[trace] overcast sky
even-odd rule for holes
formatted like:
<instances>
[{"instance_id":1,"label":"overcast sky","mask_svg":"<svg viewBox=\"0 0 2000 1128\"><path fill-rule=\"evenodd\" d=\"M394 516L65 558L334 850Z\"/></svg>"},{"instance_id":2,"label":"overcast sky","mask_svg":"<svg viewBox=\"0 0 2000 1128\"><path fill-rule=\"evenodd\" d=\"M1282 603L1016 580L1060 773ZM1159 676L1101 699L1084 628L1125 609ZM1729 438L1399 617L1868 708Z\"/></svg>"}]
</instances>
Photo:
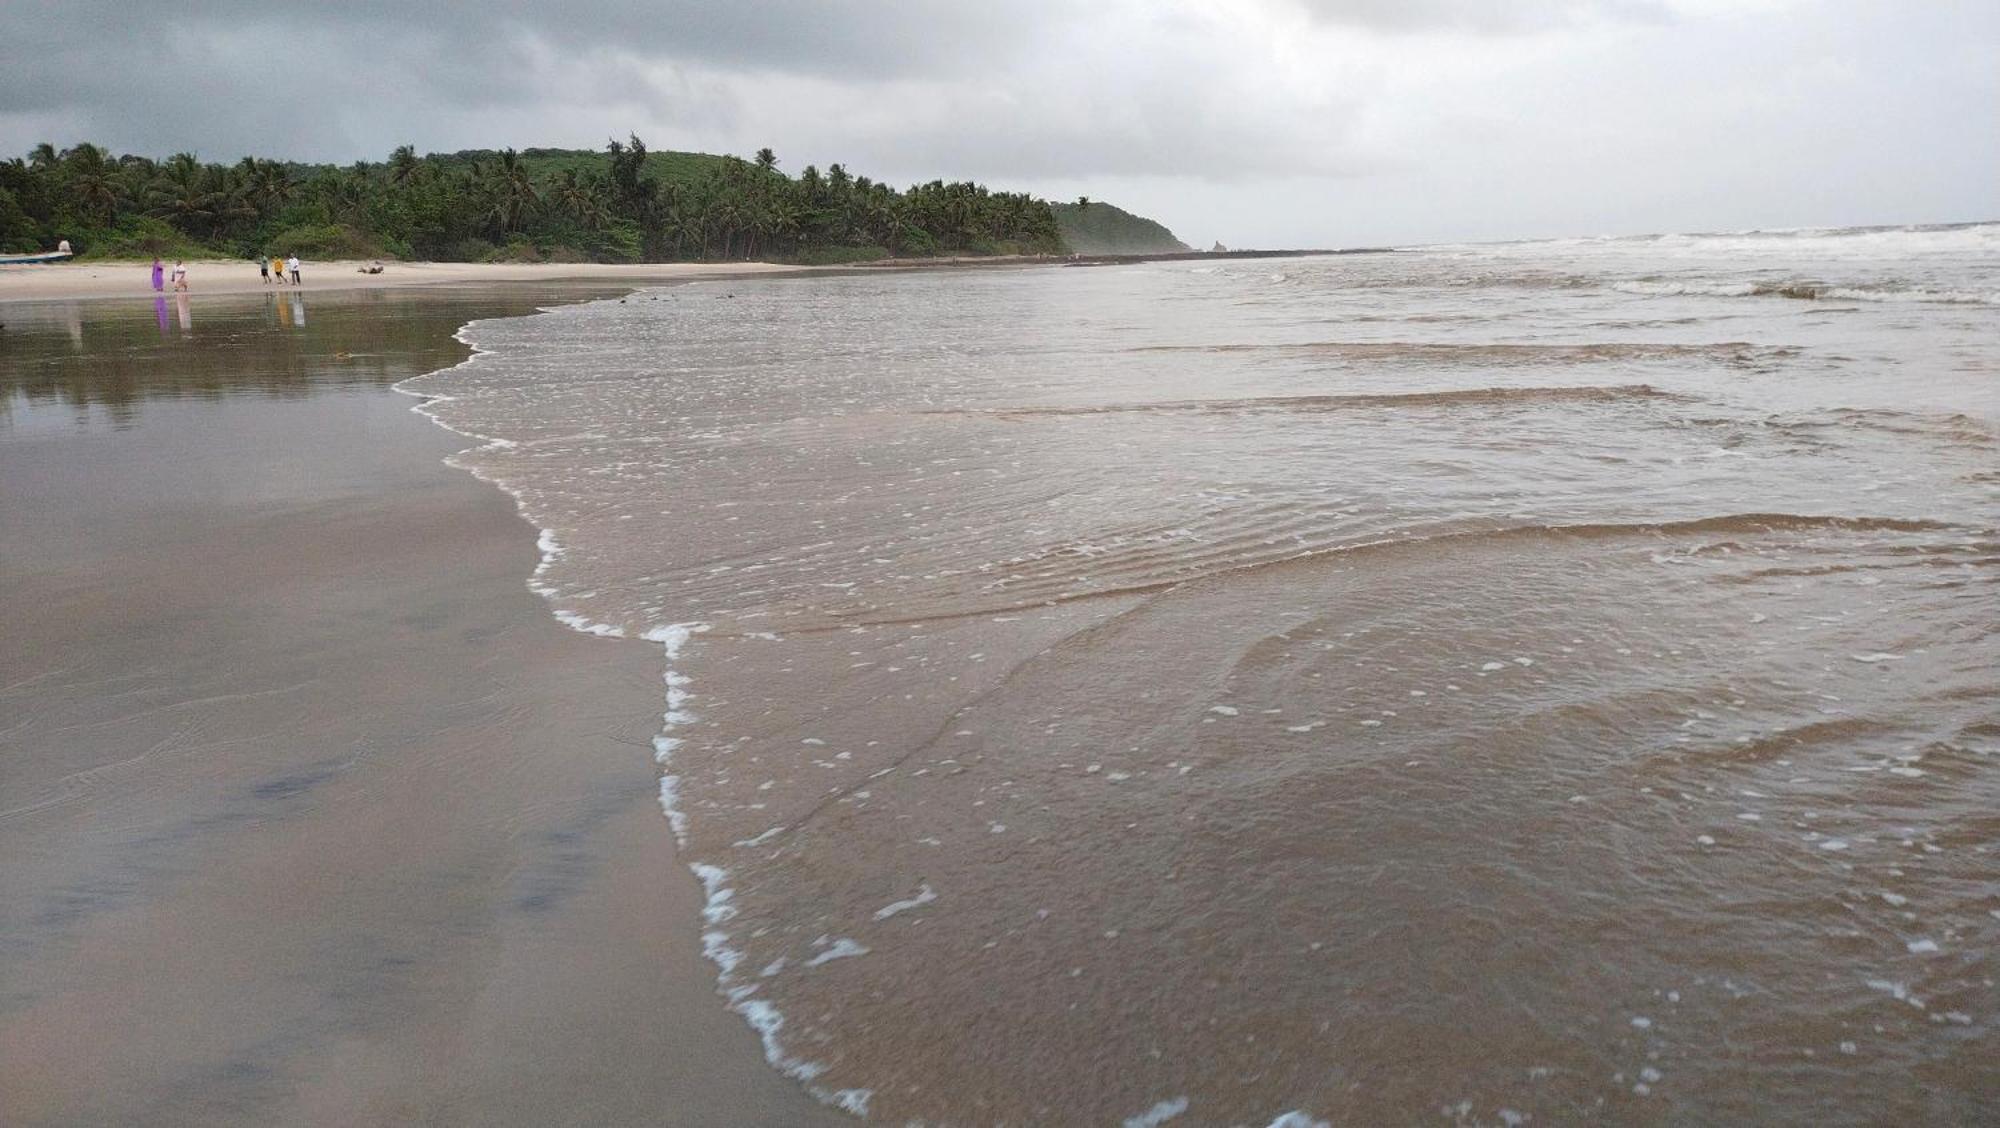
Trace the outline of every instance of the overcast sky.
<instances>
[{"instance_id":1,"label":"overcast sky","mask_svg":"<svg viewBox=\"0 0 2000 1128\"><path fill-rule=\"evenodd\" d=\"M652 147L746 154L771 145L788 172L835 161L893 183L967 178L1067 199L1084 193L1163 220L1188 243L1286 247L2000 218L2000 0L693 0L177 0L0 0L0 155L85 139L154 156L187 149L224 162L249 153L345 163L412 142L421 151L513 146L594 146L635 131Z\"/></svg>"}]
</instances>

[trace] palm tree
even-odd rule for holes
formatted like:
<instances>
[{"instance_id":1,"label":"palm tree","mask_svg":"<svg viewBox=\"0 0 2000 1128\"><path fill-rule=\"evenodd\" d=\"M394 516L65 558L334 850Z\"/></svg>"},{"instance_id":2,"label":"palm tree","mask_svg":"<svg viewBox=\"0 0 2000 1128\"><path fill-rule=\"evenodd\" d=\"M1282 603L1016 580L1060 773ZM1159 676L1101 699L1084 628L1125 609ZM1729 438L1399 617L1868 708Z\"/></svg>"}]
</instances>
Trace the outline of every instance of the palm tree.
<instances>
[{"instance_id":1,"label":"palm tree","mask_svg":"<svg viewBox=\"0 0 2000 1128\"><path fill-rule=\"evenodd\" d=\"M210 182L207 169L191 154L183 152L171 157L147 191L153 212L191 234L202 235L209 232L216 217L219 199Z\"/></svg>"},{"instance_id":2,"label":"palm tree","mask_svg":"<svg viewBox=\"0 0 2000 1128\"><path fill-rule=\"evenodd\" d=\"M755 165L760 171L768 173L776 170L777 160L772 148L766 147L758 150L755 156Z\"/></svg>"},{"instance_id":3,"label":"palm tree","mask_svg":"<svg viewBox=\"0 0 2000 1128\"><path fill-rule=\"evenodd\" d=\"M503 234L520 230L524 221L541 203L541 195L515 149L502 150L496 163L490 167L488 190L492 193L492 214Z\"/></svg>"},{"instance_id":4,"label":"palm tree","mask_svg":"<svg viewBox=\"0 0 2000 1128\"><path fill-rule=\"evenodd\" d=\"M600 183L593 178L585 178L573 169L566 169L558 176L552 189L553 201L558 208L567 213L588 230L597 230L602 226L605 216L601 201L602 193Z\"/></svg>"},{"instance_id":5,"label":"palm tree","mask_svg":"<svg viewBox=\"0 0 2000 1128\"><path fill-rule=\"evenodd\" d=\"M395 147L388 162L390 182L399 185L405 185L412 182L421 166L412 145L406 144Z\"/></svg>"},{"instance_id":6,"label":"palm tree","mask_svg":"<svg viewBox=\"0 0 2000 1128\"><path fill-rule=\"evenodd\" d=\"M336 220L357 227L366 225L367 206L374 195L370 179L364 171L350 169L324 177L324 200Z\"/></svg>"},{"instance_id":7,"label":"palm tree","mask_svg":"<svg viewBox=\"0 0 2000 1128\"><path fill-rule=\"evenodd\" d=\"M285 165L275 160L263 160L258 163L255 184L255 193L262 207L274 211L285 204L296 195L297 187Z\"/></svg>"},{"instance_id":8,"label":"palm tree","mask_svg":"<svg viewBox=\"0 0 2000 1128\"><path fill-rule=\"evenodd\" d=\"M106 152L95 145L85 144L63 153L62 159L67 175L69 193L81 206L86 216L102 224L109 224L114 218L120 198L116 177L116 169L109 161Z\"/></svg>"}]
</instances>

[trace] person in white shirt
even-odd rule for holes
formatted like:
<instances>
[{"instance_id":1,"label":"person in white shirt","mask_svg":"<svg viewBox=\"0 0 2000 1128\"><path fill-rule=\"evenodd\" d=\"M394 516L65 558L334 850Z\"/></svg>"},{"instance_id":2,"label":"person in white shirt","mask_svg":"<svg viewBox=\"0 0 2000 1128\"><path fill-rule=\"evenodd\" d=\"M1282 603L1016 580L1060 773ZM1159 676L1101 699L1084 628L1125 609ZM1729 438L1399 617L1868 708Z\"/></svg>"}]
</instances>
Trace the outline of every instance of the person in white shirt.
<instances>
[{"instance_id":1,"label":"person in white shirt","mask_svg":"<svg viewBox=\"0 0 2000 1128\"><path fill-rule=\"evenodd\" d=\"M287 259L285 265L290 276L290 280L293 285L300 285L300 272L301 262L296 254L292 254Z\"/></svg>"},{"instance_id":2,"label":"person in white shirt","mask_svg":"<svg viewBox=\"0 0 2000 1128\"><path fill-rule=\"evenodd\" d=\"M183 261L177 260L172 270L171 275L174 291L181 292L188 290L187 277L187 270Z\"/></svg>"}]
</instances>

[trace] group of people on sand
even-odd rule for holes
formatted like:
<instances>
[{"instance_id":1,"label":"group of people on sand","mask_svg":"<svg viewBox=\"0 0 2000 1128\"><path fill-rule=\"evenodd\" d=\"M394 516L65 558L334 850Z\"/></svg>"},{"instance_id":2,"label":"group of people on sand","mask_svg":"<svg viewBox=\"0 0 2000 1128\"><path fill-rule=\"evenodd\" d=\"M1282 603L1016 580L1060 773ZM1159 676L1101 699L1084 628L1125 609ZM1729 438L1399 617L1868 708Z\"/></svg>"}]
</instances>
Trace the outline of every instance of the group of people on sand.
<instances>
[{"instance_id":1,"label":"group of people on sand","mask_svg":"<svg viewBox=\"0 0 2000 1128\"><path fill-rule=\"evenodd\" d=\"M272 284L274 278L277 285L301 285L301 261L295 253L282 260L276 257L265 258L260 255L258 261L264 284ZM151 265L151 286L154 291L163 292L169 282L176 293L188 291L188 270L184 260L177 259L170 271L163 264L162 260L156 256Z\"/></svg>"},{"instance_id":2,"label":"group of people on sand","mask_svg":"<svg viewBox=\"0 0 2000 1128\"><path fill-rule=\"evenodd\" d=\"M287 273L289 273L289 284L296 286L301 285L300 270L301 262L295 253L282 260L274 256L267 260L260 256L259 261L261 275L265 284L272 284L274 278L277 285L287 285Z\"/></svg>"}]
</instances>

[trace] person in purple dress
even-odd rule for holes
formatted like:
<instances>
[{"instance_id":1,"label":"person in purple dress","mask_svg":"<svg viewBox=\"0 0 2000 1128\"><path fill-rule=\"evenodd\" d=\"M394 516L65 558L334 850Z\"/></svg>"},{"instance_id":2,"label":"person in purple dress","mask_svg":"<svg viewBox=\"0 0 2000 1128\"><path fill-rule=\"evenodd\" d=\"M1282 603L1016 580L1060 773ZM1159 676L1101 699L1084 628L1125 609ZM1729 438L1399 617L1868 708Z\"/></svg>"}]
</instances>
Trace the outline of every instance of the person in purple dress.
<instances>
[{"instance_id":1,"label":"person in purple dress","mask_svg":"<svg viewBox=\"0 0 2000 1128\"><path fill-rule=\"evenodd\" d=\"M151 268L151 279L152 289L157 292L163 291L163 277L164 271L162 261L156 255Z\"/></svg>"}]
</instances>

